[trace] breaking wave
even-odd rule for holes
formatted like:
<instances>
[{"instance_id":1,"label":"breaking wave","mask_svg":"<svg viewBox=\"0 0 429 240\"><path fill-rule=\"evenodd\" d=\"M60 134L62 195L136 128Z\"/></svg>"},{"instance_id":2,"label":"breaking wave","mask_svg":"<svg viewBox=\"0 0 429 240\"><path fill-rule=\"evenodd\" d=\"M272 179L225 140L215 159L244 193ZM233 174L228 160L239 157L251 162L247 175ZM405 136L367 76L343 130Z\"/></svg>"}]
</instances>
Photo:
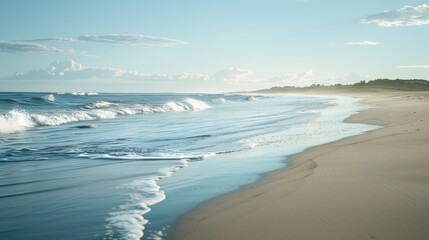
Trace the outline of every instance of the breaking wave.
<instances>
[{"instance_id":1,"label":"breaking wave","mask_svg":"<svg viewBox=\"0 0 429 240\"><path fill-rule=\"evenodd\" d=\"M94 92L58 92L55 94L62 95L66 95L81 96L89 96L98 95L98 93Z\"/></svg>"},{"instance_id":2,"label":"breaking wave","mask_svg":"<svg viewBox=\"0 0 429 240\"><path fill-rule=\"evenodd\" d=\"M84 108L90 109L94 109L105 108L113 105L115 104L110 102L104 101L96 101L98 102L91 103L84 106Z\"/></svg>"},{"instance_id":3,"label":"breaking wave","mask_svg":"<svg viewBox=\"0 0 429 240\"><path fill-rule=\"evenodd\" d=\"M190 161L196 161L203 160L209 157L216 155L216 153L204 153L206 154L198 153L191 153L169 152L171 153L155 152L121 151L111 151L107 153L95 153L87 152L81 153L77 156L81 158L100 159L123 160L144 160L148 161L169 160L179 160L186 159Z\"/></svg>"},{"instance_id":4,"label":"breaking wave","mask_svg":"<svg viewBox=\"0 0 429 240\"><path fill-rule=\"evenodd\" d=\"M227 101L223 98L216 98L212 100L212 102L217 103L224 103Z\"/></svg>"},{"instance_id":5,"label":"breaking wave","mask_svg":"<svg viewBox=\"0 0 429 240\"><path fill-rule=\"evenodd\" d=\"M35 124L32 120L29 114L24 111L14 109L10 111L6 114L0 115L0 134L10 134L20 132L26 129L34 126Z\"/></svg>"},{"instance_id":6,"label":"breaking wave","mask_svg":"<svg viewBox=\"0 0 429 240\"><path fill-rule=\"evenodd\" d=\"M56 102L54 101L56 100L54 94L48 94L46 95L45 95L37 97L32 97L31 100L34 101L40 101L50 103Z\"/></svg>"},{"instance_id":7,"label":"breaking wave","mask_svg":"<svg viewBox=\"0 0 429 240\"><path fill-rule=\"evenodd\" d=\"M88 104L84 106L79 110L59 112L39 113L30 113L23 110L14 109L6 113L0 115L0 134L8 134L20 132L28 128L39 126L55 126L73 122L115 118L121 115L131 115L153 113L180 112L191 111L201 111L212 107L202 101L190 98L188 98L182 101L171 101L166 103L161 106L153 106L142 104L136 104L132 105L128 104L119 104L106 101L100 101Z\"/></svg>"}]
</instances>

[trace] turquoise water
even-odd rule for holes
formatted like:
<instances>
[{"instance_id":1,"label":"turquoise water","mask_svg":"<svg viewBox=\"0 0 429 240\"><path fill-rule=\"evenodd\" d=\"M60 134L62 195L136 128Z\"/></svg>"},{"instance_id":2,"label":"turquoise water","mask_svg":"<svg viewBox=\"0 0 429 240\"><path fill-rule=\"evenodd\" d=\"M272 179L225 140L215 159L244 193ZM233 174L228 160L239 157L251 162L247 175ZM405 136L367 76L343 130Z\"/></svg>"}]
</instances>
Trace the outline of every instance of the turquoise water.
<instances>
[{"instance_id":1,"label":"turquoise water","mask_svg":"<svg viewBox=\"0 0 429 240\"><path fill-rule=\"evenodd\" d=\"M0 239L167 239L179 218L205 201L237 189L241 186L258 180L263 173L286 166L286 157L310 147L374 129L376 127L359 124L345 124L343 120L363 107L355 99L343 97L265 96L226 95L222 94L107 94L85 93L0 93Z\"/></svg>"}]
</instances>

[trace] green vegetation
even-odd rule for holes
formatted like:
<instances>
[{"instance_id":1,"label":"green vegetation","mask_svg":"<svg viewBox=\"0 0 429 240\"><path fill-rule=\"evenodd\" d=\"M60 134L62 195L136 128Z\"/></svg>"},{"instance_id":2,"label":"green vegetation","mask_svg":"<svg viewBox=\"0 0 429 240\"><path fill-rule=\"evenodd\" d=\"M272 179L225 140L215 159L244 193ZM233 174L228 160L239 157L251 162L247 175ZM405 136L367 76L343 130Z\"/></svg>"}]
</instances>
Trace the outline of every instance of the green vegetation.
<instances>
[{"instance_id":1,"label":"green vegetation","mask_svg":"<svg viewBox=\"0 0 429 240\"><path fill-rule=\"evenodd\" d=\"M299 92L303 92L326 91L326 92L333 91L362 92L369 92L392 91L429 91L429 81L420 79L412 79L408 80L400 79L393 80L387 79L375 79L367 82L363 81L350 85L345 85L339 84L328 86L318 84L314 84L308 87L296 87L290 86L278 87L274 87L270 89L259 90L256 92L265 93L275 93L292 92L290 93Z\"/></svg>"}]
</instances>

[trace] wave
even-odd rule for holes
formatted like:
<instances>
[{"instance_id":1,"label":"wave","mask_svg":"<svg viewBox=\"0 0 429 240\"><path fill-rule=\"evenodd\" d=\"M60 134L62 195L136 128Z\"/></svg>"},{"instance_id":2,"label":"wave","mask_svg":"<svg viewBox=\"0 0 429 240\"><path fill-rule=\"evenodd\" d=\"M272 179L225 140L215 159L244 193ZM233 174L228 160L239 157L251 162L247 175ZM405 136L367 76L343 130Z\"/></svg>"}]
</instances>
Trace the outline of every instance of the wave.
<instances>
[{"instance_id":1,"label":"wave","mask_svg":"<svg viewBox=\"0 0 429 240\"><path fill-rule=\"evenodd\" d=\"M112 151L108 153L90 153L86 152L78 154L78 157L84 158L97 159L123 160L144 160L149 161L170 160L180 160L199 161L216 155L216 153L190 153L172 152L168 153L158 152L151 152L153 153L145 152L121 151Z\"/></svg>"},{"instance_id":2,"label":"wave","mask_svg":"<svg viewBox=\"0 0 429 240\"><path fill-rule=\"evenodd\" d=\"M61 112L39 113L29 113L23 110L18 110L14 109L5 114L0 114L0 134L8 134L20 132L28 128L38 126L55 126L75 122L114 118L121 115L131 115L153 113L180 112L189 111L199 111L211 108L209 105L204 102L194 99L188 98L179 102L170 101L161 106L152 106L140 104L129 105L127 104L117 104L105 101L100 101L86 105L79 110Z\"/></svg>"},{"instance_id":3,"label":"wave","mask_svg":"<svg viewBox=\"0 0 429 240\"><path fill-rule=\"evenodd\" d=\"M194 160L191 158L204 158L216 155L215 153L208 153L204 154L198 153L190 153L168 152L161 154L164 159L169 160L174 160L174 155L177 161L172 167L163 168L159 169L157 174L151 177L147 177L135 180L133 182L121 185L119 188L132 191L128 194L129 200L115 209L120 209L109 213L108 217L106 219L106 235L107 239L139 239L143 238L145 226L148 222L143 216L150 211L152 206L164 200L166 196L157 183L161 179L169 177L182 168L188 166L188 162ZM152 232L150 237L155 237L163 234L158 232L156 234Z\"/></svg>"},{"instance_id":4,"label":"wave","mask_svg":"<svg viewBox=\"0 0 429 240\"><path fill-rule=\"evenodd\" d=\"M209 105L204 102L195 99L189 98L188 98L181 102L177 102L171 101L164 104L161 108L163 110L168 112L169 111L175 112L188 111L199 111L211 108Z\"/></svg>"},{"instance_id":5,"label":"wave","mask_svg":"<svg viewBox=\"0 0 429 240\"><path fill-rule=\"evenodd\" d=\"M223 98L214 98L216 99L212 99L212 102L217 103L224 103L227 101Z\"/></svg>"},{"instance_id":6,"label":"wave","mask_svg":"<svg viewBox=\"0 0 429 240\"><path fill-rule=\"evenodd\" d=\"M214 152L186 152L174 150L158 149L146 149L138 147L110 148L97 148L93 147L81 148L75 148L72 146L63 146L61 147L50 147L38 149L28 148L11 148L4 151L0 151L0 162L40 161L52 159L53 157L58 159L59 156L63 157L67 159L72 158L99 160L149 161L176 161L180 160L193 161L200 161L218 154Z\"/></svg>"},{"instance_id":7,"label":"wave","mask_svg":"<svg viewBox=\"0 0 429 240\"><path fill-rule=\"evenodd\" d=\"M160 169L157 176L149 177L138 179L130 183L124 184L118 188L132 191L128 195L129 200L124 204L117 207L118 210L109 213L106 219L106 230L105 234L107 239L139 239L143 238L145 226L148 222L148 220L144 219L144 214L148 213L152 209L150 207L164 200L166 197L165 193L160 188L160 186L156 183L161 179L169 177L180 169L187 166L188 164L187 160L181 160L174 166L167 168Z\"/></svg>"},{"instance_id":8,"label":"wave","mask_svg":"<svg viewBox=\"0 0 429 240\"><path fill-rule=\"evenodd\" d=\"M109 107L115 104L110 102L104 101L96 101L98 102L91 103L84 106L84 108L91 109L96 109Z\"/></svg>"},{"instance_id":9,"label":"wave","mask_svg":"<svg viewBox=\"0 0 429 240\"><path fill-rule=\"evenodd\" d=\"M20 132L26 129L34 126L35 124L32 120L30 115L24 111L14 109L5 114L0 115L0 134L10 134Z\"/></svg>"},{"instance_id":10,"label":"wave","mask_svg":"<svg viewBox=\"0 0 429 240\"><path fill-rule=\"evenodd\" d=\"M7 98L5 99L0 99L0 103L11 104L20 104L21 102L17 100L13 99L9 99Z\"/></svg>"},{"instance_id":11,"label":"wave","mask_svg":"<svg viewBox=\"0 0 429 240\"><path fill-rule=\"evenodd\" d=\"M121 115L124 112L129 115L133 114L144 113L169 112L197 111L199 111L211 108L212 107L202 101L190 98L188 98L181 101L171 101L167 102L161 106L153 106L142 104L124 104L114 103L106 101L99 101L85 105L82 109L108 109L114 111Z\"/></svg>"},{"instance_id":12,"label":"wave","mask_svg":"<svg viewBox=\"0 0 429 240\"><path fill-rule=\"evenodd\" d=\"M87 96L98 95L98 93L94 92L86 92L88 93L82 92L58 92L55 94L62 95L66 95L81 96Z\"/></svg>"},{"instance_id":13,"label":"wave","mask_svg":"<svg viewBox=\"0 0 429 240\"><path fill-rule=\"evenodd\" d=\"M31 101L36 102L43 101L41 102L50 103L56 102L54 101L56 100L54 94L48 94L46 95L45 95L37 97L33 97L32 96Z\"/></svg>"},{"instance_id":14,"label":"wave","mask_svg":"<svg viewBox=\"0 0 429 240\"><path fill-rule=\"evenodd\" d=\"M53 102L55 101L55 96L52 94L47 94L49 95L45 95L40 97L41 99L46 101Z\"/></svg>"},{"instance_id":15,"label":"wave","mask_svg":"<svg viewBox=\"0 0 429 240\"><path fill-rule=\"evenodd\" d=\"M47 103L51 104L55 102L56 100L54 94L48 94L43 96L31 97L30 99L24 100L18 100L11 98L6 98L0 99L0 103L8 104L13 105L36 105L41 103L43 104Z\"/></svg>"},{"instance_id":16,"label":"wave","mask_svg":"<svg viewBox=\"0 0 429 240\"><path fill-rule=\"evenodd\" d=\"M164 200L166 196L157 183L161 179L169 177L180 169L188 166L188 162L198 158L200 159L216 155L212 153L203 154L199 153L190 153L168 152L166 153L151 153L154 154L159 154L159 157L168 160L179 160L171 167L163 168L159 169L155 176L141 178L129 183L123 184L118 188L130 191L127 203L118 206L115 211L109 213L106 219L106 239L139 239L143 238L145 226L148 222L143 216L150 211L152 206ZM155 233L149 233L152 238ZM143 155L140 153L132 153L137 155ZM115 155L117 154L109 153L109 155ZM135 155L130 156L134 159Z\"/></svg>"}]
</instances>

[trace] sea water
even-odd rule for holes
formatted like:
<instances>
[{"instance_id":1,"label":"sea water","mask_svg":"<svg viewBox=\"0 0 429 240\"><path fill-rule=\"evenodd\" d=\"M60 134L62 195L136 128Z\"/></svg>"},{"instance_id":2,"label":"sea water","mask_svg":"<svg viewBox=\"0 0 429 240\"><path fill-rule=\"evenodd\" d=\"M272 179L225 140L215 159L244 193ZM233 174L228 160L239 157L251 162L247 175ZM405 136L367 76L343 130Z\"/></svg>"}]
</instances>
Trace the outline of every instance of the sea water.
<instances>
[{"instance_id":1,"label":"sea water","mask_svg":"<svg viewBox=\"0 0 429 240\"><path fill-rule=\"evenodd\" d=\"M275 96L252 96L236 94L108 94L86 93L0 93L0 239L168 239L175 223L184 215L202 203L256 181L265 173L287 165L286 157L313 146L333 141L377 128L369 125L344 123L343 120L365 107L356 99L345 97Z\"/></svg>"}]
</instances>

